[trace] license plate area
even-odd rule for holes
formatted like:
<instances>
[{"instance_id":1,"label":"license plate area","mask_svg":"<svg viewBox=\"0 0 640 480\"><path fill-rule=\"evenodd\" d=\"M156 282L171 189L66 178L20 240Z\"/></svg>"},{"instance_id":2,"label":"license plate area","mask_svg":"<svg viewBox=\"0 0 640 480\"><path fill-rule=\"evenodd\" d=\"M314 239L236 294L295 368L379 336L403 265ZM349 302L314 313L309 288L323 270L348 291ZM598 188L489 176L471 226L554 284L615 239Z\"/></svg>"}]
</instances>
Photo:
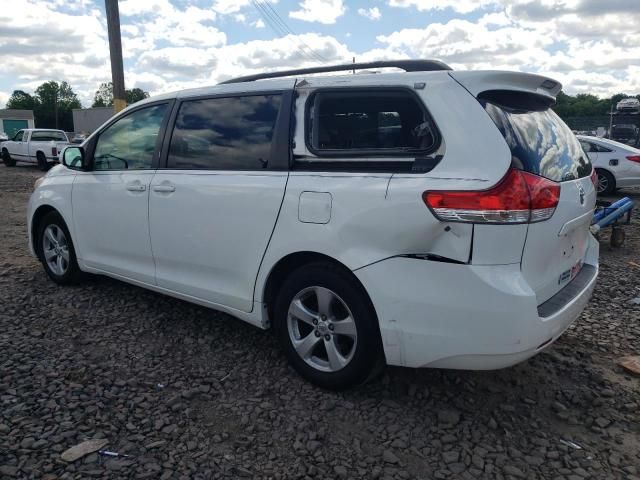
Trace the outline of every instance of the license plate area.
<instances>
[{"instance_id":1,"label":"license plate area","mask_svg":"<svg viewBox=\"0 0 640 480\"><path fill-rule=\"evenodd\" d=\"M574 264L571 268L562 272L559 277L558 282L558 286L569 282L575 278L579 274L582 269L584 264L584 260L580 259L579 261Z\"/></svg>"}]
</instances>

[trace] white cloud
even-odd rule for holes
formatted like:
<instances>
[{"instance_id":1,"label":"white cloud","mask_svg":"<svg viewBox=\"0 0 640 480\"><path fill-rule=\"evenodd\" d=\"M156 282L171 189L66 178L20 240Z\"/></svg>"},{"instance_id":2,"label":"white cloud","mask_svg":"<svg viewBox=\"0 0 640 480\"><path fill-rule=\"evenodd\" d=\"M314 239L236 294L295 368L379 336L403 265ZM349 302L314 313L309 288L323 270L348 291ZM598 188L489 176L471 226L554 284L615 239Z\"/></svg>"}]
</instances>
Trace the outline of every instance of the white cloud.
<instances>
[{"instance_id":1,"label":"white cloud","mask_svg":"<svg viewBox=\"0 0 640 480\"><path fill-rule=\"evenodd\" d=\"M123 56L128 57L135 57L141 53L147 51L160 41L167 42L174 46L182 46L205 47L219 45L226 43L226 35L210 23L217 19L216 11L190 6L181 11L167 0L154 0L142 2L138 0L125 0L121 5L121 14L128 29L122 31ZM131 32L132 27L138 31Z\"/></svg>"},{"instance_id":2,"label":"white cloud","mask_svg":"<svg viewBox=\"0 0 640 480\"><path fill-rule=\"evenodd\" d=\"M363 8L358 9L358 14L362 16L371 20L379 20L381 17L381 13L378 7L375 7L367 9Z\"/></svg>"},{"instance_id":3,"label":"white cloud","mask_svg":"<svg viewBox=\"0 0 640 480\"><path fill-rule=\"evenodd\" d=\"M244 7L250 5L250 0L215 0L213 7L214 10L221 14L230 14L238 12Z\"/></svg>"},{"instance_id":4,"label":"white cloud","mask_svg":"<svg viewBox=\"0 0 640 480\"><path fill-rule=\"evenodd\" d=\"M258 19L258 20L252 23L251 25L256 28L260 29L265 28L265 24L263 20L262 19Z\"/></svg>"},{"instance_id":5,"label":"white cloud","mask_svg":"<svg viewBox=\"0 0 640 480\"><path fill-rule=\"evenodd\" d=\"M243 14L239 13L234 15L234 19L238 22L241 23L245 23L246 21L246 16Z\"/></svg>"},{"instance_id":6,"label":"white cloud","mask_svg":"<svg viewBox=\"0 0 640 480\"><path fill-rule=\"evenodd\" d=\"M10 96L10 93L2 91L0 91L0 106L4 106L8 100Z\"/></svg>"},{"instance_id":7,"label":"white cloud","mask_svg":"<svg viewBox=\"0 0 640 480\"><path fill-rule=\"evenodd\" d=\"M49 80L68 81L86 105L87 100L86 91L95 90L100 82L109 74L109 59L108 44L104 18L100 12L91 5L84 9L80 3L71 13L63 13L55 10L56 4L41 3L34 0L13 0L11 9L0 9L0 56L2 60L2 70L0 78L11 85L6 89L29 89Z\"/></svg>"},{"instance_id":8,"label":"white cloud","mask_svg":"<svg viewBox=\"0 0 640 480\"><path fill-rule=\"evenodd\" d=\"M342 0L303 0L299 5L300 9L289 13L289 17L309 22L318 22L324 24L334 24L338 18L346 13L346 8Z\"/></svg>"},{"instance_id":9,"label":"white cloud","mask_svg":"<svg viewBox=\"0 0 640 480\"><path fill-rule=\"evenodd\" d=\"M450 8L459 13L468 13L485 7L489 5L497 3L497 0L388 0L389 6L405 8L414 7L421 11L434 10L442 10Z\"/></svg>"},{"instance_id":10,"label":"white cloud","mask_svg":"<svg viewBox=\"0 0 640 480\"><path fill-rule=\"evenodd\" d=\"M214 0L212 9L220 14L224 15L233 14L238 12L252 4L251 0ZM279 0L260 0L263 2L271 3L275 4ZM141 1L143 0L136 0Z\"/></svg>"}]
</instances>

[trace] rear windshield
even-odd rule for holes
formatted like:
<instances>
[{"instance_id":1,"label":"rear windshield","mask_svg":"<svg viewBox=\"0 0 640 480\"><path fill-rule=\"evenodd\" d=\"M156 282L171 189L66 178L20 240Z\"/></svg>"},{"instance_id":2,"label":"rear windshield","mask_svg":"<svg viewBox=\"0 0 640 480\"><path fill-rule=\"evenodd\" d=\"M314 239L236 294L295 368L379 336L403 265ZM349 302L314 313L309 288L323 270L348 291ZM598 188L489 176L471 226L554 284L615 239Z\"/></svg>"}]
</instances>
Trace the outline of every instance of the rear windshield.
<instances>
[{"instance_id":1,"label":"rear windshield","mask_svg":"<svg viewBox=\"0 0 640 480\"><path fill-rule=\"evenodd\" d=\"M32 131L31 141L64 141L64 142L68 141L67 137L63 132L51 131Z\"/></svg>"},{"instance_id":2,"label":"rear windshield","mask_svg":"<svg viewBox=\"0 0 640 480\"><path fill-rule=\"evenodd\" d=\"M511 151L513 165L518 169L542 176L557 182L573 180L591 175L592 167L577 138L569 128L550 107L543 107L532 109L519 109L494 103L483 99L481 103L504 137Z\"/></svg>"}]
</instances>

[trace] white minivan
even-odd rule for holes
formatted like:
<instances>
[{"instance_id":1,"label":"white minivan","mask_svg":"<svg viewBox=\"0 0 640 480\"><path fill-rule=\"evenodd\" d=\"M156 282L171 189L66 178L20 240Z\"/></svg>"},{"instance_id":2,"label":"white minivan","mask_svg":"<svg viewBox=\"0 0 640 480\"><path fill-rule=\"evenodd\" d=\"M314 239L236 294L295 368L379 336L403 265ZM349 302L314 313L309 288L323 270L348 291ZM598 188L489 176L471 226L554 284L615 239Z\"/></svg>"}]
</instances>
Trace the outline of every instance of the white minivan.
<instances>
[{"instance_id":1,"label":"white minivan","mask_svg":"<svg viewBox=\"0 0 640 480\"><path fill-rule=\"evenodd\" d=\"M547 348L581 314L593 290L598 271L598 244L588 232L596 197L594 170L575 136L551 109L561 85L550 78L521 73L492 71L455 71L438 61L416 60L315 68L243 77L212 87L176 92L138 102L108 121L79 147L66 147L62 163L37 182L28 207L30 246L51 279L61 285L79 280L82 272L101 274L222 311L264 329L273 327L292 366L307 379L325 388L340 389L367 380L385 365L491 370L516 364ZM317 73L391 68L405 72L327 75Z\"/></svg>"}]
</instances>

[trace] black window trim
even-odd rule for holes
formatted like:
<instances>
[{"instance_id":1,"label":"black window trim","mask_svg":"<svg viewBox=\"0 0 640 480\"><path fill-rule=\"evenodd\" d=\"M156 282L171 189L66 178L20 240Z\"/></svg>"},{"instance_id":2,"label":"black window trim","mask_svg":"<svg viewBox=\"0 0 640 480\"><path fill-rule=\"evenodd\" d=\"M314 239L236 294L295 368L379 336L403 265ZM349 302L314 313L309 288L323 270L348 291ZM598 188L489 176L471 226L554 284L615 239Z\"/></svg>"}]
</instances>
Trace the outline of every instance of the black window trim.
<instances>
[{"instance_id":1,"label":"black window trim","mask_svg":"<svg viewBox=\"0 0 640 480\"><path fill-rule=\"evenodd\" d=\"M304 139L307 150L317 158L306 157L304 161L298 161L296 167L303 165L309 166L313 164L315 169L320 165L325 164L332 170L336 168L341 169L338 164L343 163L347 164L344 168L349 171L360 170L373 171L395 171L388 168L389 165L402 164L412 164L415 159L428 156L438 151L442 143L442 136L434 119L419 95L411 88L405 85L397 86L356 86L334 87L322 87L314 90L308 97L305 103L304 122ZM328 92L351 92L360 94L388 92L404 92L412 96L423 113L433 126L435 136L433 145L430 149L408 151L397 149L343 149L319 150L313 147L309 139L310 117L310 110L317 94ZM388 160L380 162L373 161L365 162L361 160L348 161L350 160L329 162L322 159L351 158L360 158L363 157L378 157L388 159L392 157L402 157L402 160ZM376 163L382 163L379 168L374 167Z\"/></svg>"},{"instance_id":2,"label":"black window trim","mask_svg":"<svg viewBox=\"0 0 640 480\"><path fill-rule=\"evenodd\" d=\"M159 157L158 153L162 144L173 107L176 102L175 98L171 98L142 104L126 111L126 113L116 115L110 119L108 123L92 136L85 148L85 152L89 167L86 171L107 173L112 172L135 172L155 170L159 168ZM124 168L120 169L94 170L94 158L95 148L100 135L118 121L130 115L143 109L161 105L167 105L167 110L162 121L156 142L152 159L151 167L142 169L128 169Z\"/></svg>"},{"instance_id":3,"label":"black window trim","mask_svg":"<svg viewBox=\"0 0 640 480\"><path fill-rule=\"evenodd\" d=\"M160 158L159 169L171 171L177 171L226 172L255 172L288 171L291 160L290 140L291 136L291 116L294 94L293 89L271 89L267 90L243 91L203 95L194 95L177 99L168 121L168 128L165 130ZM281 95L280 109L276 118L269 157L266 168L262 169L239 169L209 168L205 169L196 167L188 168L180 168L168 167L168 156L171 139L175 128L177 115L183 103L191 101L254 96L267 96L270 95Z\"/></svg>"},{"instance_id":4,"label":"black window trim","mask_svg":"<svg viewBox=\"0 0 640 480\"><path fill-rule=\"evenodd\" d=\"M597 151L599 153L609 153L615 151L598 143L594 142L593 141L593 146L594 144L597 148L596 152Z\"/></svg>"}]
</instances>

